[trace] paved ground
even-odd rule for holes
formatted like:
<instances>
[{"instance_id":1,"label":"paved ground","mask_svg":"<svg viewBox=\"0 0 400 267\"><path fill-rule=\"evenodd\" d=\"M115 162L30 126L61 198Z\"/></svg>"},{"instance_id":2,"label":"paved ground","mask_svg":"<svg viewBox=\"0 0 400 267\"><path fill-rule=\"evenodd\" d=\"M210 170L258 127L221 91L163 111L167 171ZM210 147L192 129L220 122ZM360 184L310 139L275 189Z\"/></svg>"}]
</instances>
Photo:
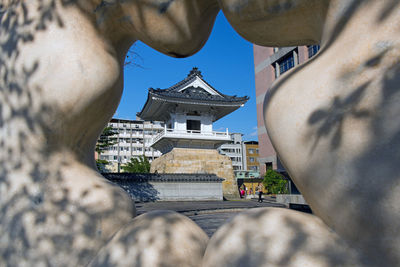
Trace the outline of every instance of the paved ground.
<instances>
[{"instance_id":1,"label":"paved ground","mask_svg":"<svg viewBox=\"0 0 400 267\"><path fill-rule=\"evenodd\" d=\"M188 216L191 219L201 227L210 238L216 231L219 227L227 221L232 218L240 212L238 211L232 211L228 212L225 212L211 213Z\"/></svg>"},{"instance_id":2,"label":"paved ground","mask_svg":"<svg viewBox=\"0 0 400 267\"><path fill-rule=\"evenodd\" d=\"M210 237L221 225L239 212L246 209L264 207L285 207L284 205L276 203L274 199L266 198L263 203L259 203L255 200L220 201L207 201L161 202L156 202L136 203L136 207L138 215L154 210L172 210L186 215L199 225Z\"/></svg>"},{"instance_id":3,"label":"paved ground","mask_svg":"<svg viewBox=\"0 0 400 267\"><path fill-rule=\"evenodd\" d=\"M261 207L285 207L284 205L276 203L273 199L269 198L265 198L262 203L258 203L257 200L247 200L225 201L179 201L175 202L163 201L155 202L135 203L138 215L142 214L149 211L156 210L171 210L188 215L193 215L197 213L206 212L226 210L230 211Z\"/></svg>"}]
</instances>

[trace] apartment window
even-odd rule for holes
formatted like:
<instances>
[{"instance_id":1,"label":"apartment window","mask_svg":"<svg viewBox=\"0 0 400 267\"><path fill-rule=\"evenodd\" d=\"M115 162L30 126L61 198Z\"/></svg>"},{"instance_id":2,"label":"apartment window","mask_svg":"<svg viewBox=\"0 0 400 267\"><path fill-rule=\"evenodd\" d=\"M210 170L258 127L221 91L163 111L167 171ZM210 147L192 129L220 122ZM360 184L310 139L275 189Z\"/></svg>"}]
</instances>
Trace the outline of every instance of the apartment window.
<instances>
[{"instance_id":1,"label":"apartment window","mask_svg":"<svg viewBox=\"0 0 400 267\"><path fill-rule=\"evenodd\" d=\"M256 154L259 154L259 149L256 149Z\"/></svg>"},{"instance_id":2,"label":"apartment window","mask_svg":"<svg viewBox=\"0 0 400 267\"><path fill-rule=\"evenodd\" d=\"M255 163L255 158L254 157L250 157L249 160L249 161L253 163L254 161Z\"/></svg>"},{"instance_id":3,"label":"apartment window","mask_svg":"<svg viewBox=\"0 0 400 267\"><path fill-rule=\"evenodd\" d=\"M249 150L249 154L254 154L254 149L249 149L248 152Z\"/></svg>"},{"instance_id":4,"label":"apartment window","mask_svg":"<svg viewBox=\"0 0 400 267\"><path fill-rule=\"evenodd\" d=\"M291 53L281 59L278 63L279 65L279 73L282 74L289 70L289 69L293 68L295 64L294 59L293 53Z\"/></svg>"},{"instance_id":5,"label":"apartment window","mask_svg":"<svg viewBox=\"0 0 400 267\"><path fill-rule=\"evenodd\" d=\"M312 46L308 46L308 58L310 58L314 56L320 49L320 45L310 45Z\"/></svg>"}]
</instances>

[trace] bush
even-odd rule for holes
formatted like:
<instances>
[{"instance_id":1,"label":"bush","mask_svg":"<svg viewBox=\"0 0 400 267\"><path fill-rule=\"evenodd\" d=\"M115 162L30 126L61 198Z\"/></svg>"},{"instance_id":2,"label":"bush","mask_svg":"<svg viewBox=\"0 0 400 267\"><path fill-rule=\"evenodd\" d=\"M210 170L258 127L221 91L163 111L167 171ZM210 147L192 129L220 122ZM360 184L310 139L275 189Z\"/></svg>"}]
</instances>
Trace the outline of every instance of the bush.
<instances>
[{"instance_id":1,"label":"bush","mask_svg":"<svg viewBox=\"0 0 400 267\"><path fill-rule=\"evenodd\" d=\"M96 164L98 171L103 173L104 172L108 172L106 168L106 164L107 165L110 163L106 160L102 160L98 159L97 161L96 159Z\"/></svg>"},{"instance_id":2,"label":"bush","mask_svg":"<svg viewBox=\"0 0 400 267\"><path fill-rule=\"evenodd\" d=\"M264 177L263 184L265 188L269 194L287 194L288 192L288 181L284 179L282 175L275 171L270 168L269 169L268 168Z\"/></svg>"},{"instance_id":3,"label":"bush","mask_svg":"<svg viewBox=\"0 0 400 267\"><path fill-rule=\"evenodd\" d=\"M146 157L142 156L138 157L140 158L131 158L131 161L124 166L121 167L124 172L135 173L149 173L150 171L150 163Z\"/></svg>"}]
</instances>

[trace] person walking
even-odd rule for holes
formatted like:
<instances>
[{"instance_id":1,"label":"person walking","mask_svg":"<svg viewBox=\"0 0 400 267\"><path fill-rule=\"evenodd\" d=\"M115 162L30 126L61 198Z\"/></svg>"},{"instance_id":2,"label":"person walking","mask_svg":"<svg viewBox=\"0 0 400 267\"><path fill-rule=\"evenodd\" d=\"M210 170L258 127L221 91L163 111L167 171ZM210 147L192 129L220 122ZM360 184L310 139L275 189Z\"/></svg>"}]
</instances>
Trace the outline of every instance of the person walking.
<instances>
[{"instance_id":1,"label":"person walking","mask_svg":"<svg viewBox=\"0 0 400 267\"><path fill-rule=\"evenodd\" d=\"M258 191L259 197L258 202L262 203L263 202L262 197L263 191L262 190L262 186L259 182L258 187Z\"/></svg>"}]
</instances>

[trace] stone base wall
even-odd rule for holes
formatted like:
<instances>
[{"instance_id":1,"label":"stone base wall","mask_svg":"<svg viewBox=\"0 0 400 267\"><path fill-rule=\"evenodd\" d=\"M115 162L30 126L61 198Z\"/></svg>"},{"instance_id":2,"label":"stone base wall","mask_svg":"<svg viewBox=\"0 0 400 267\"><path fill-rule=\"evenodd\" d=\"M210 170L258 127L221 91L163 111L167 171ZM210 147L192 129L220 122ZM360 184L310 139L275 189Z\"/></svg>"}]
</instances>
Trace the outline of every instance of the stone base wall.
<instances>
[{"instance_id":1,"label":"stone base wall","mask_svg":"<svg viewBox=\"0 0 400 267\"><path fill-rule=\"evenodd\" d=\"M219 154L217 150L207 149L174 148L171 152L163 155L151 163L151 173L205 173L214 174L226 180L222 184L223 196L228 199L239 198L238 189L235 177L233 171L232 163L229 157Z\"/></svg>"},{"instance_id":2,"label":"stone base wall","mask_svg":"<svg viewBox=\"0 0 400 267\"><path fill-rule=\"evenodd\" d=\"M121 182L116 183L121 186L132 198L133 200L138 202L159 201L198 201L221 200L223 199L221 183L187 183L153 182L143 183Z\"/></svg>"},{"instance_id":3,"label":"stone base wall","mask_svg":"<svg viewBox=\"0 0 400 267\"><path fill-rule=\"evenodd\" d=\"M277 194L276 197L276 202L284 204L288 206L290 204L295 204L308 205L302 195L286 194Z\"/></svg>"}]
</instances>

